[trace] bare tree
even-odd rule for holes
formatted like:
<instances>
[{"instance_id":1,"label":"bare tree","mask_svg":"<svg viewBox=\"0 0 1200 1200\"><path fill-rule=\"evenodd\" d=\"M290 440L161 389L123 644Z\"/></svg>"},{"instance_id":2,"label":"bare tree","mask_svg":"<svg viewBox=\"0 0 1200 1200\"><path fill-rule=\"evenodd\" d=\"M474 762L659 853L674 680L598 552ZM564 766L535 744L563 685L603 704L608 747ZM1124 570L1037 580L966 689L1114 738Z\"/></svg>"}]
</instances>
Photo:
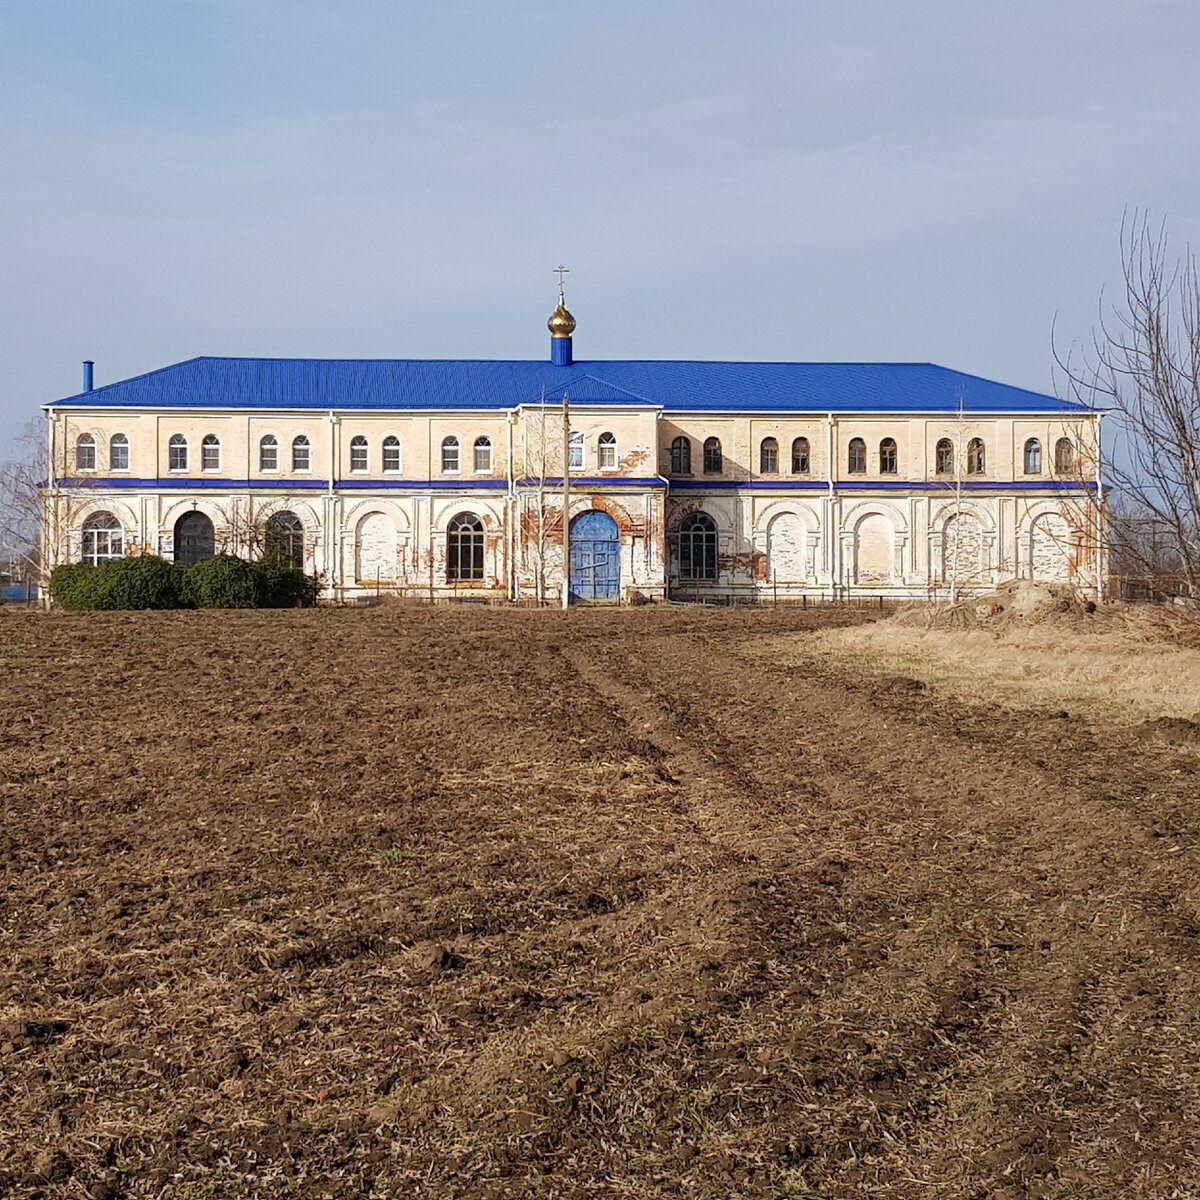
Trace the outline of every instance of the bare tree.
<instances>
[{"instance_id":1,"label":"bare tree","mask_svg":"<svg viewBox=\"0 0 1200 1200\"><path fill-rule=\"evenodd\" d=\"M1124 562L1138 561L1148 573L1164 560L1176 565L1188 594L1200 596L1200 265L1186 245L1181 257L1170 251L1165 225L1153 228L1144 213L1134 211L1122 223L1123 298L1109 311L1102 298L1098 332L1077 362L1055 353L1071 399L1111 412L1117 438L1108 438L1102 465L1109 484L1120 494L1122 519L1131 523L1128 537L1120 537L1121 519L1116 522ZM1153 539L1137 535L1153 529Z\"/></svg>"},{"instance_id":2,"label":"bare tree","mask_svg":"<svg viewBox=\"0 0 1200 1200\"><path fill-rule=\"evenodd\" d=\"M33 420L25 426L14 443L11 457L0 465L0 551L15 572L19 563L22 576L39 580L42 573L42 556L40 552L40 538L42 519L40 488L46 472L44 430L42 421Z\"/></svg>"}]
</instances>

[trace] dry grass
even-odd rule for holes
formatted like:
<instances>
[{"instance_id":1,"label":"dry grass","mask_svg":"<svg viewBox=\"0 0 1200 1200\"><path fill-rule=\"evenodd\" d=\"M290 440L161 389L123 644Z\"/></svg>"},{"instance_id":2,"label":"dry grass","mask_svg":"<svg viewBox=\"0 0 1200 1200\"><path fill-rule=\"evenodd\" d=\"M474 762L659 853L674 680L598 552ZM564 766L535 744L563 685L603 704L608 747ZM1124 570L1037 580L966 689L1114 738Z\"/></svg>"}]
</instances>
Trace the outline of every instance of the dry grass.
<instances>
[{"instance_id":1,"label":"dry grass","mask_svg":"<svg viewBox=\"0 0 1200 1200\"><path fill-rule=\"evenodd\" d=\"M824 631L813 638L776 637L752 645L747 653L795 662L811 659L815 649L852 668L872 674L904 674L946 693L979 703L1031 708L1060 708L1126 724L1170 716L1200 720L1200 649L1192 648L1188 631L1200 631L1196 618L1141 611L1116 610L1093 619L1071 616L1059 621L1045 620L1026 626L1012 623L1000 630L924 628L894 621Z\"/></svg>"}]
</instances>

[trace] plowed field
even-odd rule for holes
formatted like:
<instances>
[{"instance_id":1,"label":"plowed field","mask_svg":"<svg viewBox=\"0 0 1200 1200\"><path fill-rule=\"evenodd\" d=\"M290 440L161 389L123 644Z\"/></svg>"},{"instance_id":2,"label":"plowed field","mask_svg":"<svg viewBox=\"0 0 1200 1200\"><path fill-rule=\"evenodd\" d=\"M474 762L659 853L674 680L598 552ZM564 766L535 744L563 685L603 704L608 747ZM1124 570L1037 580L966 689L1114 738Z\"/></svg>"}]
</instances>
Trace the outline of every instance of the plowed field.
<instances>
[{"instance_id":1,"label":"plowed field","mask_svg":"<svg viewBox=\"0 0 1200 1200\"><path fill-rule=\"evenodd\" d=\"M752 1197L837 1198L1191 1197L1200 1195L1198 745L1189 721L1145 725L940 695L936 684L850 667L817 648L810 630L855 614L649 610L548 612L402 608L275 613L0 614L0 879L0 1194L49 1197Z\"/></svg>"}]
</instances>

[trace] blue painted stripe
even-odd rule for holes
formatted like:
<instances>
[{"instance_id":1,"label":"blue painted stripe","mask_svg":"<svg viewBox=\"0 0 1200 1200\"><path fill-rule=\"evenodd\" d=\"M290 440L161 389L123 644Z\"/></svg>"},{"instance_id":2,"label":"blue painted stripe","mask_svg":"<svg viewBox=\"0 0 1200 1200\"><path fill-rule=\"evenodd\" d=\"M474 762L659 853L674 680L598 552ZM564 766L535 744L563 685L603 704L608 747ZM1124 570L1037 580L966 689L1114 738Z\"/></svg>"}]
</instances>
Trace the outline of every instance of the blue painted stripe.
<instances>
[{"instance_id":1,"label":"blue painted stripe","mask_svg":"<svg viewBox=\"0 0 1200 1200\"><path fill-rule=\"evenodd\" d=\"M210 477L168 476L157 478L141 478L124 476L91 477L65 477L58 480L59 486L84 491L111 489L136 490L289 490L328 490L329 480L306 478L302 479L269 477L257 479L230 479ZM378 490L505 491L508 485L505 479L450 478L433 480L386 479L382 480L360 479L341 480L334 483L334 490ZM572 477L572 487L593 489L646 488L666 488L666 481L660 478L633 478L614 476ZM546 478L544 485L549 491L562 486L561 478ZM533 480L517 480L518 486L530 487Z\"/></svg>"},{"instance_id":2,"label":"blue painted stripe","mask_svg":"<svg viewBox=\"0 0 1200 1200\"><path fill-rule=\"evenodd\" d=\"M671 491L705 492L768 491L829 491L829 481L786 481L764 480L731 481L719 480L709 481L671 480L669 486ZM1048 493L1096 490L1096 481L1058 480L1018 481L962 481L962 491L1043 491ZM909 492L915 491L954 492L956 485L950 482L931 481L835 480L834 487L839 493L853 491L886 492L890 491Z\"/></svg>"}]
</instances>

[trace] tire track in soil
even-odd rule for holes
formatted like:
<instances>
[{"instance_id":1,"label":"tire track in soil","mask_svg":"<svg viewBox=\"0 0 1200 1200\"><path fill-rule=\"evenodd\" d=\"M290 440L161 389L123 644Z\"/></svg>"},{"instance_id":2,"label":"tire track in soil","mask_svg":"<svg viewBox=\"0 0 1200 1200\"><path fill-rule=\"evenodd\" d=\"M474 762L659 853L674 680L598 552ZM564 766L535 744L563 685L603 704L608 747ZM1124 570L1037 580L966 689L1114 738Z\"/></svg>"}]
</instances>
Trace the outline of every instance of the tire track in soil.
<instances>
[{"instance_id":1,"label":"tire track in soil","mask_svg":"<svg viewBox=\"0 0 1200 1200\"><path fill-rule=\"evenodd\" d=\"M1097 912L1084 893L1106 877L1113 902L1137 907L1149 878L1164 887L1165 854L1147 863L1140 822L1063 780L1048 764L1029 761L1018 741L966 748L959 727L929 720L930 701L912 680L850 680L824 668L774 736L790 744L798 733L807 747L803 815L821 827L827 850L886 898L883 907L890 914L918 911L935 899L946 936L952 912L973 914L956 939L964 944L961 961L952 957L925 984L926 1014L906 1034L913 1054L932 1048L930 1081L987 1091L1007 1059L1004 1047L1018 1030L1027 1041L1032 1033L1077 1060L1087 1053L1119 1057L1129 1046L1102 1048L1104 1012L1116 995L1162 991L1130 975L1095 932ZM1012 1135L1011 1120L978 1120L981 1160L1037 1187L1062 1156L1087 1161L1087 1149L1106 1154L1112 1125L1149 1101L1169 1118L1178 1109L1165 1080L1169 1055L1161 1047L1145 1059L1159 1082L1117 1093L1098 1070L1081 1069L1046 1083L1046 1104L1033 1104L1020 1135ZM745 789L746 768L725 772L729 788L724 819L714 814L713 764L693 748L675 754L676 773L704 796L708 822L752 839L763 873L795 877L796 846L764 812L756 822L738 805L765 791L758 777ZM683 664L677 651L669 657L677 695L706 696L706 719L688 722L690 731L714 731L723 746L741 739L744 761L779 762L763 742L763 722L737 719L747 709L744 687L709 671L715 653L698 672ZM670 745L681 722L661 709L664 664L650 648L581 673L639 719L653 725ZM870 848L883 840L893 876L915 821L926 828L925 846L914 847L912 870L926 874L925 889L900 886L870 870ZM907 1166L910 1175L947 1179L962 1172L963 1156L947 1154L944 1135L924 1137L920 1162ZM759 666L754 683L754 710L786 711L777 692L794 687L791 674ZM1116 1112L1082 1122L1070 1106L1106 1093ZM932 1130L963 1118L954 1101L921 1117ZM1176 1135L1160 1147L1167 1162L1192 1158ZM876 999L879 1024L889 1023L886 969L877 969L884 992ZM1144 938L1161 934L1161 922L1138 912ZM1037 910L1056 900L1067 919L1048 920ZM897 933L886 921L869 929L865 941ZM942 867L919 862L931 838ZM890 827L878 819L884 798L895 808ZM1082 950L1066 962L1057 951L1065 940ZM1195 1012L1183 999L1179 1012L1194 1025ZM854 1168L841 1176L846 1184L863 1181ZM831 1011L822 1017L834 1029L838 1020ZM1190 985L1175 988L1177 1005ZM843 817L829 820L831 804Z\"/></svg>"}]
</instances>

